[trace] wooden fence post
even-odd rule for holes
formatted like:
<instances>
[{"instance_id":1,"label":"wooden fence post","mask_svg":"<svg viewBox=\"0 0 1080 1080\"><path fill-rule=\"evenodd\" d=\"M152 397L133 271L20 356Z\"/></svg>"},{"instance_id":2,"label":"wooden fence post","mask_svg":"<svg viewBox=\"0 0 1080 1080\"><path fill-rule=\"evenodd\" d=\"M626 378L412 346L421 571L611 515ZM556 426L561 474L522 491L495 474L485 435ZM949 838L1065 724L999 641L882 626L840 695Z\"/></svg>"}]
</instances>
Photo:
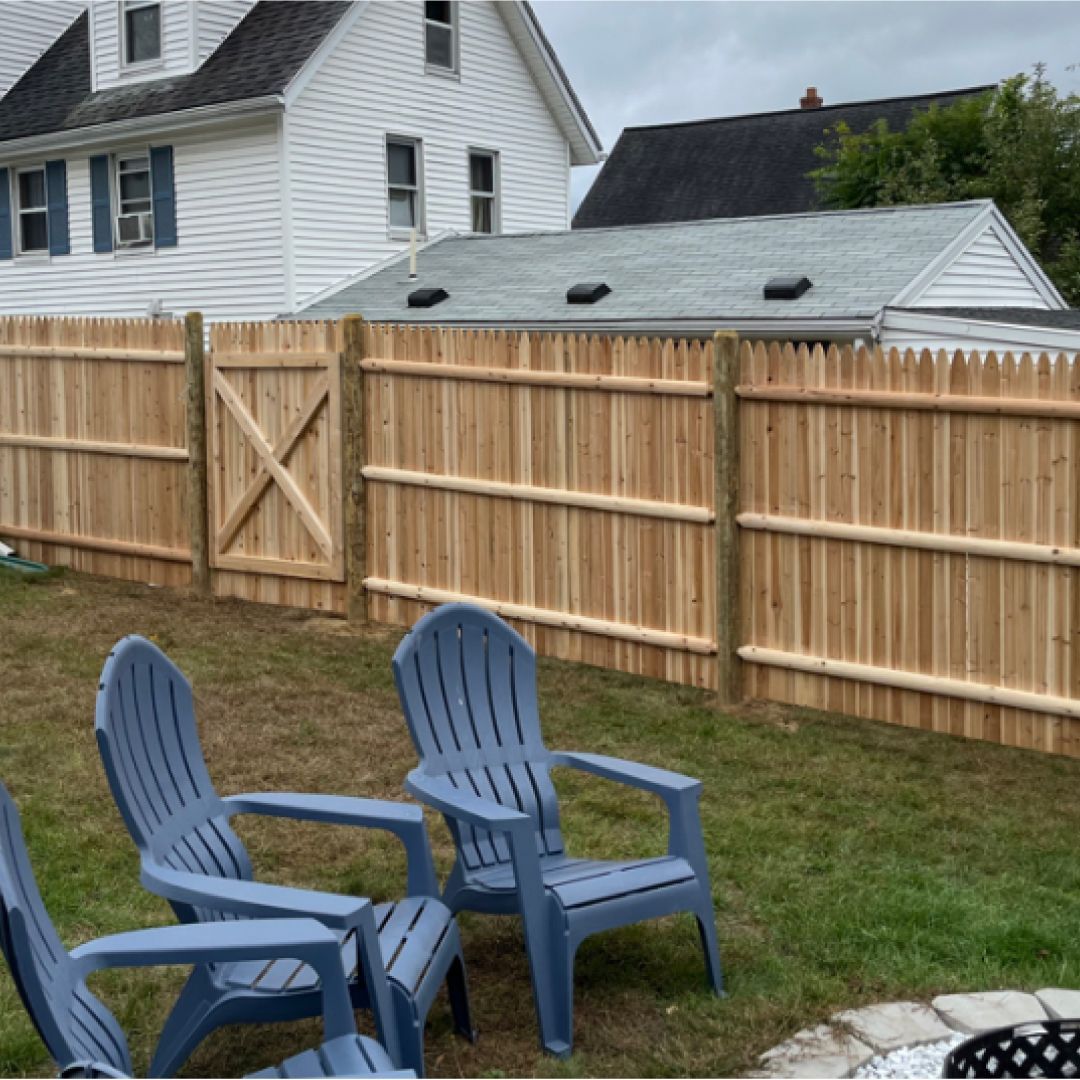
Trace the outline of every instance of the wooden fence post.
<instances>
[{"instance_id":1,"label":"wooden fence post","mask_svg":"<svg viewBox=\"0 0 1080 1080\"><path fill-rule=\"evenodd\" d=\"M739 531L736 519L739 509L740 462L739 405L735 392L739 373L739 336L733 331L718 331L713 338L713 398L715 439L714 444L716 629L718 677L717 684L721 704L733 704L743 699L741 663L736 651L740 644L740 576Z\"/></svg>"},{"instance_id":2,"label":"wooden fence post","mask_svg":"<svg viewBox=\"0 0 1080 1080\"><path fill-rule=\"evenodd\" d=\"M365 406L363 369L365 320L359 315L347 315L342 322L344 348L341 365L343 446L343 489L345 493L345 549L347 604L347 616L350 621L365 622L369 619L368 595L363 583L367 575L367 529L363 472L365 461Z\"/></svg>"},{"instance_id":3,"label":"wooden fence post","mask_svg":"<svg viewBox=\"0 0 1080 1080\"><path fill-rule=\"evenodd\" d=\"M190 536L192 567L192 587L198 594L209 595L211 588L209 553L206 396L205 391L205 366L204 319L200 312L190 312L185 317L185 353L187 392L187 431L190 519Z\"/></svg>"}]
</instances>

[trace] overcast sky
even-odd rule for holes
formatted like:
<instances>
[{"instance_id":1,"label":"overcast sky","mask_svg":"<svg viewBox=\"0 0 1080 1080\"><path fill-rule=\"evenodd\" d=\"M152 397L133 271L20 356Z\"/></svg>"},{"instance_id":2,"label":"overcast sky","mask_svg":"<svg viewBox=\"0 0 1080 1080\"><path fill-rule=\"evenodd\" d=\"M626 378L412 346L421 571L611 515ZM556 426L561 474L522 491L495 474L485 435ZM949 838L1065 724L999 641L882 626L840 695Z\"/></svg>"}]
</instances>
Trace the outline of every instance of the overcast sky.
<instances>
[{"instance_id":1,"label":"overcast sky","mask_svg":"<svg viewBox=\"0 0 1080 1080\"><path fill-rule=\"evenodd\" d=\"M622 128L628 126L796 107L807 85L816 85L827 104L952 89L996 81L1042 61L1059 90L1080 92L1080 70L1067 70L1080 62L1080 3L1027 0L924 2L821 2L693 0L538 0L534 7L605 145L610 150ZM595 169L574 169L575 205L587 189Z\"/></svg>"}]
</instances>

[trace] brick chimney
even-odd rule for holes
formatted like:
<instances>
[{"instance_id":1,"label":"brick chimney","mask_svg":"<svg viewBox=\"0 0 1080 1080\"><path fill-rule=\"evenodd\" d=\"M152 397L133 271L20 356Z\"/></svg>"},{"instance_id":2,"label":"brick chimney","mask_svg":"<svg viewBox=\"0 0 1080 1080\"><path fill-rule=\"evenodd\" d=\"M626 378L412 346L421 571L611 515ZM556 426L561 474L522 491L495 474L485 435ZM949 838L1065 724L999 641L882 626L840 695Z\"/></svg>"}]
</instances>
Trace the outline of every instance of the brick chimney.
<instances>
[{"instance_id":1,"label":"brick chimney","mask_svg":"<svg viewBox=\"0 0 1080 1080\"><path fill-rule=\"evenodd\" d=\"M800 99L800 108L804 110L821 108L824 104L823 100L819 95L816 87L812 86L807 88L806 95Z\"/></svg>"}]
</instances>

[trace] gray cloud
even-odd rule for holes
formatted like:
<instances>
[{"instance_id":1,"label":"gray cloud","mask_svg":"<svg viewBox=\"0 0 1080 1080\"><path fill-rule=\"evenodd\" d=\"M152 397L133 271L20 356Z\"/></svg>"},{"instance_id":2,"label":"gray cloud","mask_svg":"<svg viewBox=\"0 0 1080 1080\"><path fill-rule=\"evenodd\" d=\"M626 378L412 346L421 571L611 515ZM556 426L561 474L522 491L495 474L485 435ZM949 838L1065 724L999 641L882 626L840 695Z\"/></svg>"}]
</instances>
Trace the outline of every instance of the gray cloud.
<instances>
[{"instance_id":1,"label":"gray cloud","mask_svg":"<svg viewBox=\"0 0 1080 1080\"><path fill-rule=\"evenodd\" d=\"M1080 3L1027 0L927 2L904 0L893 2L691 2L687 0L606 0L538 0L535 6L542 23L608 150L624 126L796 107L806 85L816 85L827 103L930 92L992 82L1045 61L1051 80L1063 91L1080 91L1080 46ZM578 201L593 179L594 169L575 169L574 192Z\"/></svg>"}]
</instances>

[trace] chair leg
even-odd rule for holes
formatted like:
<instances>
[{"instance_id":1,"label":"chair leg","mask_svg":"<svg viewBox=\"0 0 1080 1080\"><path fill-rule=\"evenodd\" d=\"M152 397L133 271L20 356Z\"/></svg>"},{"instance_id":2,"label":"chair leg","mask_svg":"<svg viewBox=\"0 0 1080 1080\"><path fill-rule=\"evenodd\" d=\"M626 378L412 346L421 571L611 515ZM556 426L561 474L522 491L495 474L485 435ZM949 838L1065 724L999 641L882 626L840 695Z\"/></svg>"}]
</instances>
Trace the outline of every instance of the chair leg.
<instances>
[{"instance_id":1,"label":"chair leg","mask_svg":"<svg viewBox=\"0 0 1080 1080\"><path fill-rule=\"evenodd\" d=\"M724 997L723 977L713 908L707 897L695 914L698 924L705 958L706 978L711 988L718 997Z\"/></svg>"},{"instance_id":2,"label":"chair leg","mask_svg":"<svg viewBox=\"0 0 1080 1080\"><path fill-rule=\"evenodd\" d=\"M574 987L574 967L576 948L569 935L565 932L552 936L552 961L551 965L552 981L550 1030L544 1036L545 1049L555 1057L566 1058L572 1052L573 1040Z\"/></svg>"},{"instance_id":3,"label":"chair leg","mask_svg":"<svg viewBox=\"0 0 1080 1080\"><path fill-rule=\"evenodd\" d=\"M418 1077L424 1077L424 1019L418 1013L415 1001L401 986L391 980L390 986L401 1057L399 1064L401 1068L414 1071Z\"/></svg>"},{"instance_id":4,"label":"chair leg","mask_svg":"<svg viewBox=\"0 0 1080 1080\"><path fill-rule=\"evenodd\" d=\"M213 984L205 968L196 966L181 992L161 1032L149 1070L149 1077L172 1077L182 1067L198 1044L213 1030L219 1026L214 1007L221 994Z\"/></svg>"},{"instance_id":5,"label":"chair leg","mask_svg":"<svg viewBox=\"0 0 1080 1080\"><path fill-rule=\"evenodd\" d=\"M451 1009L456 1031L470 1042L476 1042L476 1033L471 1020L471 1011L463 958L460 947L448 970L446 980Z\"/></svg>"}]
</instances>

